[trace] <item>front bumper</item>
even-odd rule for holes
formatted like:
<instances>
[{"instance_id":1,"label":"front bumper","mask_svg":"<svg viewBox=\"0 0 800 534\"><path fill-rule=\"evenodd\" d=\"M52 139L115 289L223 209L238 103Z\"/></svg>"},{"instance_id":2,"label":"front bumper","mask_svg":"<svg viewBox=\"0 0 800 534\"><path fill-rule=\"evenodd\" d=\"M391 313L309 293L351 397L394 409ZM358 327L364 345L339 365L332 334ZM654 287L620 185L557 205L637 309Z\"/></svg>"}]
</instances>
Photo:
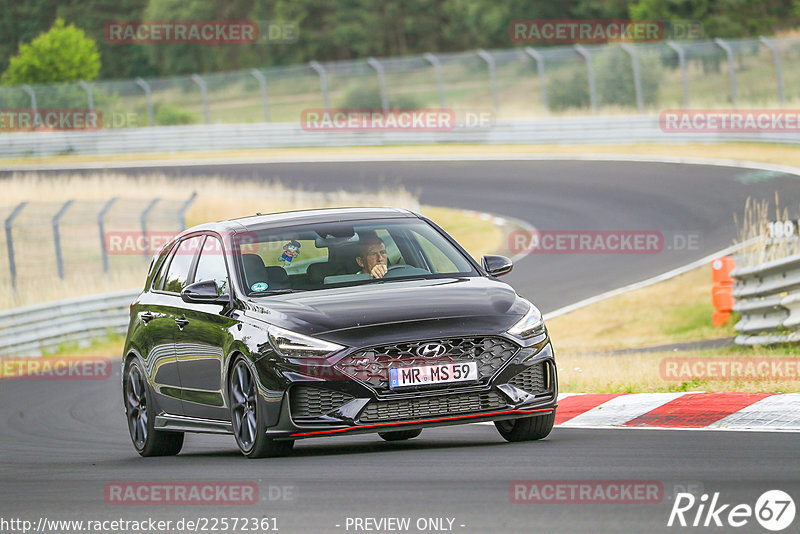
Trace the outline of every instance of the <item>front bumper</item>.
<instances>
[{"instance_id":1,"label":"front bumper","mask_svg":"<svg viewBox=\"0 0 800 534\"><path fill-rule=\"evenodd\" d=\"M267 435L273 439L299 439L337 435L383 432L511 419L529 416L546 415L555 411L557 404L557 377L555 360L548 338L534 345L522 348L511 358L507 360L491 378L480 383L432 388L425 390L387 394L357 380L305 380L296 374L280 400L273 400L271 408L276 415L276 423L268 428ZM315 391L313 396L306 391Z\"/></svg>"}]
</instances>

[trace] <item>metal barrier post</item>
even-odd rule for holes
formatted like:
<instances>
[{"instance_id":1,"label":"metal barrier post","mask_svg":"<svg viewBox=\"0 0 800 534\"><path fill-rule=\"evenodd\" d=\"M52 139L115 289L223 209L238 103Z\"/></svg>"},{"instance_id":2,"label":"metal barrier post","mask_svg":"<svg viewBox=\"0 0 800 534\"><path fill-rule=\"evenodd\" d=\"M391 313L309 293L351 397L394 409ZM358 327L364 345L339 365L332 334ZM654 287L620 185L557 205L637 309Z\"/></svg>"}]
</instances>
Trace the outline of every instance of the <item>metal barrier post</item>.
<instances>
[{"instance_id":1,"label":"metal barrier post","mask_svg":"<svg viewBox=\"0 0 800 534\"><path fill-rule=\"evenodd\" d=\"M201 96L203 104L205 124L210 124L210 114L208 98L207 91L207 86L204 80L197 74L193 74L191 77L192 81L198 85L201 91Z\"/></svg>"},{"instance_id":2,"label":"metal barrier post","mask_svg":"<svg viewBox=\"0 0 800 534\"><path fill-rule=\"evenodd\" d=\"M109 269L108 252L105 241L104 220L106 215L118 198L119 197L113 197L106 203L98 215L98 219L97 219L100 237L104 272L108 273Z\"/></svg>"},{"instance_id":3,"label":"metal barrier post","mask_svg":"<svg viewBox=\"0 0 800 534\"><path fill-rule=\"evenodd\" d=\"M329 93L327 81L327 75L325 69L319 62L315 61L309 62L309 66L317 72L320 78L320 84L322 92L324 105L326 111L330 112L330 106Z\"/></svg>"},{"instance_id":4,"label":"metal barrier post","mask_svg":"<svg viewBox=\"0 0 800 534\"><path fill-rule=\"evenodd\" d=\"M262 104L265 122L270 122L270 113L268 101L268 97L266 79L262 72L257 69L252 69L250 72L252 76L253 76L257 79L259 83L262 101Z\"/></svg>"},{"instance_id":5,"label":"metal barrier post","mask_svg":"<svg viewBox=\"0 0 800 534\"><path fill-rule=\"evenodd\" d=\"M530 47L526 47L524 50L526 54L536 61L538 74L540 81L540 86L542 101L545 110L549 112L549 108L546 83L544 57L540 52Z\"/></svg>"},{"instance_id":6,"label":"metal barrier post","mask_svg":"<svg viewBox=\"0 0 800 534\"><path fill-rule=\"evenodd\" d=\"M375 69L379 84L382 108L384 112L388 112L389 108L389 103L384 70L382 64L376 59L371 57L366 60L368 64Z\"/></svg>"},{"instance_id":7,"label":"metal barrier post","mask_svg":"<svg viewBox=\"0 0 800 534\"><path fill-rule=\"evenodd\" d=\"M681 72L683 91L684 108L688 109L690 105L690 98L685 52L683 48L673 41L667 41L666 44L676 52L678 56Z\"/></svg>"},{"instance_id":8,"label":"metal barrier post","mask_svg":"<svg viewBox=\"0 0 800 534\"><path fill-rule=\"evenodd\" d=\"M34 129L35 129L37 122L38 115L38 111L35 93L30 85L26 84L21 87L29 96L31 101L31 106L33 111L34 121Z\"/></svg>"},{"instance_id":9,"label":"metal barrier post","mask_svg":"<svg viewBox=\"0 0 800 534\"><path fill-rule=\"evenodd\" d=\"M142 213L140 217L141 226L142 230L142 235L145 245L143 254L146 258L150 255L148 238L147 229L147 218L149 214L159 201L159 198L154 198L148 206Z\"/></svg>"},{"instance_id":10,"label":"metal barrier post","mask_svg":"<svg viewBox=\"0 0 800 534\"><path fill-rule=\"evenodd\" d=\"M714 42L726 52L729 65L729 69L731 84L732 103L735 108L738 107L738 98L736 74L733 53L732 48L725 41L720 38L715 38Z\"/></svg>"},{"instance_id":11,"label":"metal barrier post","mask_svg":"<svg viewBox=\"0 0 800 534\"><path fill-rule=\"evenodd\" d=\"M638 55L634 47L628 43L622 43L621 48L630 55L631 59L634 80L634 84L637 106L637 108L640 113L644 111L644 103L643 99L641 79Z\"/></svg>"},{"instance_id":12,"label":"metal barrier post","mask_svg":"<svg viewBox=\"0 0 800 534\"><path fill-rule=\"evenodd\" d=\"M478 56L485 60L488 67L490 79L490 87L492 92L494 113L495 118L497 118L499 113L499 99L496 75L495 59L485 50L481 49L476 52Z\"/></svg>"},{"instance_id":13,"label":"metal barrier post","mask_svg":"<svg viewBox=\"0 0 800 534\"><path fill-rule=\"evenodd\" d=\"M178 222L180 226L180 232L186 229L185 215L191 205L195 200L198 196L196 192L193 192L191 196L183 205L179 210L178 215Z\"/></svg>"},{"instance_id":14,"label":"metal barrier post","mask_svg":"<svg viewBox=\"0 0 800 534\"><path fill-rule=\"evenodd\" d=\"M433 66L436 74L439 97L440 108L444 109L446 106L446 99L443 80L442 66L440 61L433 53L426 53L423 57Z\"/></svg>"},{"instance_id":15,"label":"metal barrier post","mask_svg":"<svg viewBox=\"0 0 800 534\"><path fill-rule=\"evenodd\" d=\"M14 220L28 203L27 201L23 201L18 205L6 219L4 224L6 237L10 274L12 287L16 289L16 272L15 259L13 245L12 224Z\"/></svg>"},{"instance_id":16,"label":"metal barrier post","mask_svg":"<svg viewBox=\"0 0 800 534\"><path fill-rule=\"evenodd\" d=\"M60 237L59 226L60 220L67 210L75 200L69 200L64 203L60 209L52 219L52 224L57 266L59 278L63 280L64 276L63 258L62 253Z\"/></svg>"},{"instance_id":17,"label":"metal barrier post","mask_svg":"<svg viewBox=\"0 0 800 534\"><path fill-rule=\"evenodd\" d=\"M91 88L87 82L83 81L79 81L79 86L84 89L87 94L88 107L89 111L94 109L93 97L93 93Z\"/></svg>"},{"instance_id":18,"label":"metal barrier post","mask_svg":"<svg viewBox=\"0 0 800 534\"><path fill-rule=\"evenodd\" d=\"M759 41L771 49L774 59L776 77L779 102L782 107L784 103L784 96L782 78L781 67L778 47L771 41L760 35Z\"/></svg>"},{"instance_id":19,"label":"metal barrier post","mask_svg":"<svg viewBox=\"0 0 800 534\"><path fill-rule=\"evenodd\" d=\"M149 85L145 80L138 76L135 81L144 91L145 93L149 124L150 126L154 126L154 113L151 95L151 89Z\"/></svg>"},{"instance_id":20,"label":"metal barrier post","mask_svg":"<svg viewBox=\"0 0 800 534\"><path fill-rule=\"evenodd\" d=\"M586 63L590 95L591 108L593 114L597 114L597 100L595 78L591 55L586 48L579 44L575 44L574 48L584 59Z\"/></svg>"}]
</instances>

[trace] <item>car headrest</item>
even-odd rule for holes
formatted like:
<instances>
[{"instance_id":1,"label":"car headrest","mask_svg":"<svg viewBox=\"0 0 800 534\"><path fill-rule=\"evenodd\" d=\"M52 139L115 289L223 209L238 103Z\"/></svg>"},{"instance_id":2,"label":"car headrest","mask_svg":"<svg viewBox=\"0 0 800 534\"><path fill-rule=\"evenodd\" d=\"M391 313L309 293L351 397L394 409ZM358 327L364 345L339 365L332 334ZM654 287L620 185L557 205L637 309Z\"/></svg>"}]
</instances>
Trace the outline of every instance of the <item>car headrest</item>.
<instances>
[{"instance_id":1,"label":"car headrest","mask_svg":"<svg viewBox=\"0 0 800 534\"><path fill-rule=\"evenodd\" d=\"M284 289L289 287L289 278L285 268L278 266L265 267L267 282L270 289Z\"/></svg>"},{"instance_id":2,"label":"car headrest","mask_svg":"<svg viewBox=\"0 0 800 534\"><path fill-rule=\"evenodd\" d=\"M250 287L254 284L260 282L267 282L267 272L262 258L256 254L242 254L242 259L247 286Z\"/></svg>"},{"instance_id":3,"label":"car headrest","mask_svg":"<svg viewBox=\"0 0 800 534\"><path fill-rule=\"evenodd\" d=\"M309 281L315 284L322 284L324 279L329 273L331 270L331 266L326 262L317 262L308 265L307 270L307 274Z\"/></svg>"}]
</instances>

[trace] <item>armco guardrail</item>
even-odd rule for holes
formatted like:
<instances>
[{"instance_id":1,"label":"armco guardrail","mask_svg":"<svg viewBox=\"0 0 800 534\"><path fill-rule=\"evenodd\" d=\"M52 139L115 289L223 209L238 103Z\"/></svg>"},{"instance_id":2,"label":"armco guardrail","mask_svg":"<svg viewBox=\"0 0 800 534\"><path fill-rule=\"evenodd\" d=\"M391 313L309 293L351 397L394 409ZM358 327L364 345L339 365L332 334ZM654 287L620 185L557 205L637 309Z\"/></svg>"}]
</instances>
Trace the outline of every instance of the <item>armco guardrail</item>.
<instances>
[{"instance_id":1,"label":"armco guardrail","mask_svg":"<svg viewBox=\"0 0 800 534\"><path fill-rule=\"evenodd\" d=\"M61 343L88 341L102 336L110 332L125 333L129 320L129 306L140 290L131 290L122 292L64 300L4 311L0 311L0 356L27 357L41 356L44 351L56 349Z\"/></svg>"},{"instance_id":2,"label":"armco guardrail","mask_svg":"<svg viewBox=\"0 0 800 534\"><path fill-rule=\"evenodd\" d=\"M669 133L662 130L657 116L628 116L560 118L496 123L482 127L457 127L450 131L306 131L297 123L259 123L174 126L76 131L8 133L0 136L0 157L48 156L62 154L105 154L274 148L446 144L590 144L643 143L686 143L759 142L799 144L800 138L796 133Z\"/></svg>"},{"instance_id":3,"label":"armco guardrail","mask_svg":"<svg viewBox=\"0 0 800 534\"><path fill-rule=\"evenodd\" d=\"M734 342L739 345L757 345L795 342L800 341L800 255L795 255L754 266L734 269L730 275L736 280L733 294L736 301L733 310L741 315L741 319L734 327L739 334Z\"/></svg>"}]
</instances>

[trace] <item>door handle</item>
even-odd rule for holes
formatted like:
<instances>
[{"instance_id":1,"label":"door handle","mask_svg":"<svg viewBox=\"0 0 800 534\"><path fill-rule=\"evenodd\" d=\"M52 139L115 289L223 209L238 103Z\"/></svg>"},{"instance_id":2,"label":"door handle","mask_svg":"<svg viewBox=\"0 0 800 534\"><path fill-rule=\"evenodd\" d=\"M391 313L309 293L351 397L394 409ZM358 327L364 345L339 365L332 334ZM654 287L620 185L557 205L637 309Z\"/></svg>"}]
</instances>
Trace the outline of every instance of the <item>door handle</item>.
<instances>
[{"instance_id":1,"label":"door handle","mask_svg":"<svg viewBox=\"0 0 800 534\"><path fill-rule=\"evenodd\" d=\"M189 324L189 320L184 315L179 318L176 318L175 321L176 325L182 330L185 326Z\"/></svg>"},{"instance_id":2,"label":"door handle","mask_svg":"<svg viewBox=\"0 0 800 534\"><path fill-rule=\"evenodd\" d=\"M155 318L155 317L152 313L148 312L145 312L139 315L142 321L145 325Z\"/></svg>"}]
</instances>

